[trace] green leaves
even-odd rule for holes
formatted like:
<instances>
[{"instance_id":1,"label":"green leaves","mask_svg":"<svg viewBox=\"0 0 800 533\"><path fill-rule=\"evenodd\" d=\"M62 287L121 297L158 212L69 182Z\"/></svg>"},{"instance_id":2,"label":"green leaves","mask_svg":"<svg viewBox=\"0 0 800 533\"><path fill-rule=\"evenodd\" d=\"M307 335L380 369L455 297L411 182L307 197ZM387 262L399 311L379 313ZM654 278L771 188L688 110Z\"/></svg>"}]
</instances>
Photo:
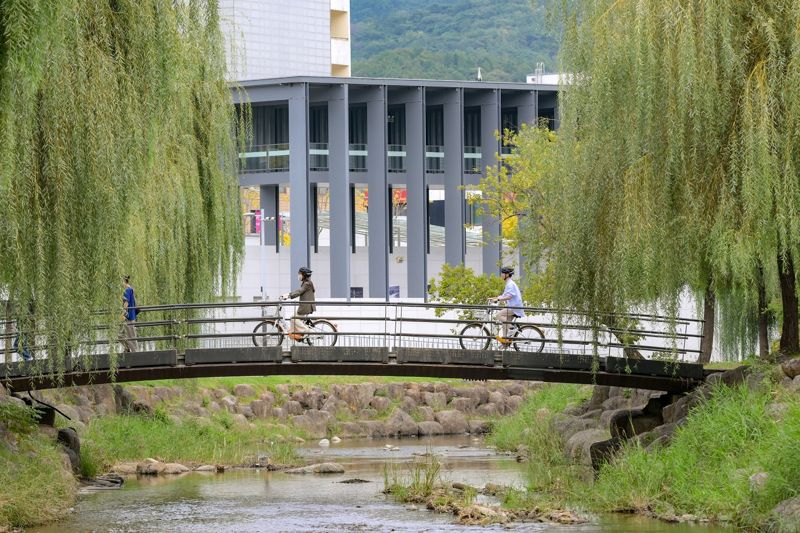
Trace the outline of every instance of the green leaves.
<instances>
[{"instance_id":1,"label":"green leaves","mask_svg":"<svg viewBox=\"0 0 800 533\"><path fill-rule=\"evenodd\" d=\"M120 275L130 274L140 304L199 301L231 288L242 247L235 144L231 134L235 120L225 68L225 54L219 29L217 0L84 2L72 0L0 2L0 19L4 27L0 72L0 210L0 293L13 304L12 315L22 317L21 329L43 331L50 369L63 368L63 351L69 339L91 339L94 325L116 326L122 290ZM97 309L114 310L106 316L91 315Z\"/></svg>"}]
</instances>

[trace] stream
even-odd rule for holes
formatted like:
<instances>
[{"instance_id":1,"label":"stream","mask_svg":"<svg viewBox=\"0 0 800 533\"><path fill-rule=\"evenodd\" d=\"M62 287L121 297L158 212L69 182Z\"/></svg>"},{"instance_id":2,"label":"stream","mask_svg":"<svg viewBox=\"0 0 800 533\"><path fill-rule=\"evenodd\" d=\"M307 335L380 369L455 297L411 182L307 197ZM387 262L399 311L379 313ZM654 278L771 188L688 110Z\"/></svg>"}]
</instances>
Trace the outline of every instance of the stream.
<instances>
[{"instance_id":1,"label":"stream","mask_svg":"<svg viewBox=\"0 0 800 533\"><path fill-rule=\"evenodd\" d=\"M431 452L440 457L443 478L482 487L486 482L523 487L525 483L525 465L484 447L483 442L466 435L417 439L349 439L325 449L310 443L298 450L309 463L330 461L342 464L346 470L345 474L322 475L296 475L252 469L234 469L222 474L196 472L177 477L130 478L120 490L105 490L81 494L74 513L66 520L46 527L29 530L39 532L198 532L213 531L246 532L367 531L373 532L526 531L590 532L720 533L728 529L690 525L673 525L642 518L623 516L604 516L596 523L573 526L526 523L515 523L508 526L464 527L453 523L454 516L434 513L415 506L398 503L382 494L385 464L407 464L417 454ZM340 482L357 477L368 482L345 484ZM477 503L495 503L489 497L478 496ZM392 451L386 444L400 449Z\"/></svg>"}]
</instances>

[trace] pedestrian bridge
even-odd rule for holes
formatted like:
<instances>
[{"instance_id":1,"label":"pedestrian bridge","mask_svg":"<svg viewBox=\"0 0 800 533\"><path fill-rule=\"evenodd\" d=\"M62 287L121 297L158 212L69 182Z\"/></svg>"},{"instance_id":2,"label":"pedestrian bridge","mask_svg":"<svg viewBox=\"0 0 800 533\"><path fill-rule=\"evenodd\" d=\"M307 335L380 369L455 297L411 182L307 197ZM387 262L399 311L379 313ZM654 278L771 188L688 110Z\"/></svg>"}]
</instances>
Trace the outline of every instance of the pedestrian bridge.
<instances>
[{"instance_id":1,"label":"pedestrian bridge","mask_svg":"<svg viewBox=\"0 0 800 533\"><path fill-rule=\"evenodd\" d=\"M114 332L98 324L96 335L70 348L70 356L60 363L49 357L46 342L38 334L22 332L22 339L32 339L28 350L35 359L23 362L9 347L20 334L5 324L7 333L0 335L0 352L5 345L5 363L0 365L0 381L15 392L64 386L199 377L288 375L340 375L457 378L472 380L521 380L604 385L681 392L695 388L706 377L702 365L695 364L702 335L702 321L643 314L605 316L591 320L587 315L544 308L524 308L526 317L517 322L509 335L513 342L504 345L495 338L500 326L495 319L496 307L374 301L317 301L316 321L305 338L295 340L286 335L295 302L264 302L162 305L142 308L137 325L138 351L124 354ZM54 372L55 364L63 365L63 373Z\"/></svg>"}]
</instances>

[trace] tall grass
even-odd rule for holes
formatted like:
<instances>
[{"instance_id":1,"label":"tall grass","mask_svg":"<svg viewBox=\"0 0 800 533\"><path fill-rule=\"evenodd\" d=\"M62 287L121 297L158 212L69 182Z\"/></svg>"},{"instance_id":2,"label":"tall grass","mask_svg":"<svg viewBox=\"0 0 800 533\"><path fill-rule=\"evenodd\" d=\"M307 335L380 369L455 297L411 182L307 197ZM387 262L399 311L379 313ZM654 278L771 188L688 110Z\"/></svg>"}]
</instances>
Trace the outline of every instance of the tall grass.
<instances>
[{"instance_id":1,"label":"tall grass","mask_svg":"<svg viewBox=\"0 0 800 533\"><path fill-rule=\"evenodd\" d=\"M615 461L602 469L593 492L601 508L610 509L650 510L664 514L693 514L714 519L732 520L743 526L753 527L762 522L767 512L781 500L797 495L800 490L800 466L795 453L800 442L800 397L778 388L753 392L745 386L731 388L720 386L707 403L691 412L685 425L678 430L670 446L651 453L633 446L625 448ZM787 410L779 421L769 416L766 405L776 401L787 404ZM756 472L766 472L770 475L764 488L751 489L749 477Z\"/></svg>"},{"instance_id":2,"label":"tall grass","mask_svg":"<svg viewBox=\"0 0 800 533\"><path fill-rule=\"evenodd\" d=\"M500 419L495 423L487 441L501 450L516 450L520 444L530 445L530 439L543 432L545 427L548 426L552 415L561 411L571 404L578 405L591 395L591 388L586 386L563 384L545 386L528 393L524 402L518 411L512 415ZM532 453L536 450L531 448Z\"/></svg>"},{"instance_id":3,"label":"tall grass","mask_svg":"<svg viewBox=\"0 0 800 533\"><path fill-rule=\"evenodd\" d=\"M260 456L268 456L274 464L288 465L296 463L298 458L292 445L285 441L287 428L261 423L253 427L236 425L229 413L222 413L207 421L188 419L177 424L167 417L131 415L114 416L97 418L88 425L83 437L82 452L88 455L88 462L107 468L118 462L154 458L162 461L195 464L205 463L234 465L255 463Z\"/></svg>"},{"instance_id":4,"label":"tall grass","mask_svg":"<svg viewBox=\"0 0 800 533\"><path fill-rule=\"evenodd\" d=\"M0 438L0 529L31 526L54 520L64 516L74 501L77 485L63 454L52 438L35 431L35 426L32 422L30 410L5 403L0 413L0 419L16 441L15 446ZM14 424L4 424L12 420Z\"/></svg>"}]
</instances>

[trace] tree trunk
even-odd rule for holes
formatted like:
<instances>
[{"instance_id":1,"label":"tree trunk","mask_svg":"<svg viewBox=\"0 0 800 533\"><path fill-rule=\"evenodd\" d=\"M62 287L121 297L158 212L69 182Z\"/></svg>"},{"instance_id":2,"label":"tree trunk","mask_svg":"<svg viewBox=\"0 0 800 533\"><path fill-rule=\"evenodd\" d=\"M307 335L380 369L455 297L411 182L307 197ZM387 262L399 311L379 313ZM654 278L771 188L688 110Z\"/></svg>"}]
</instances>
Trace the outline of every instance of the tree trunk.
<instances>
[{"instance_id":1,"label":"tree trunk","mask_svg":"<svg viewBox=\"0 0 800 533\"><path fill-rule=\"evenodd\" d=\"M762 360L768 358L770 350L768 332L768 314L765 283L763 267L759 264L758 273L758 330L759 356Z\"/></svg>"},{"instance_id":2,"label":"tree trunk","mask_svg":"<svg viewBox=\"0 0 800 533\"><path fill-rule=\"evenodd\" d=\"M778 258L778 272L780 283L783 312L782 328L779 348L781 353L786 354L793 354L800 353L800 337L798 329L798 300L796 290L795 272L792 258L790 254L786 255L785 259L779 253Z\"/></svg>"},{"instance_id":3,"label":"tree trunk","mask_svg":"<svg viewBox=\"0 0 800 533\"><path fill-rule=\"evenodd\" d=\"M704 298L703 325L702 337L700 345L700 354L697 362L701 364L706 364L710 362L713 349L714 332L715 324L715 295L709 284L706 290Z\"/></svg>"}]
</instances>

